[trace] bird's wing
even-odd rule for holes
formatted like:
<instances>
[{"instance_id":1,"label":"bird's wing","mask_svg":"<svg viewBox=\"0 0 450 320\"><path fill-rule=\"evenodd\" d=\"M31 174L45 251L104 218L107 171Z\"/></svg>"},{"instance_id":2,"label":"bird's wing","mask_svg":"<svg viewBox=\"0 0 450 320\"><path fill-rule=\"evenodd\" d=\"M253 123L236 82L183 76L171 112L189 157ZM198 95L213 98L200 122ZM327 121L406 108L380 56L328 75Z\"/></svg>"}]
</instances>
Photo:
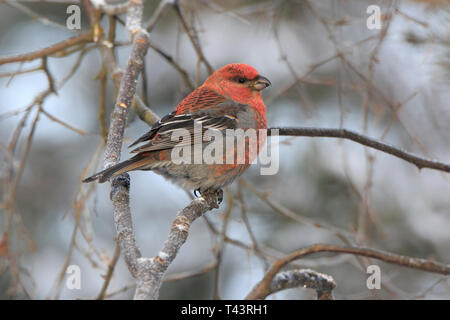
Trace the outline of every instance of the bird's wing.
<instances>
[{"instance_id":1,"label":"bird's wing","mask_svg":"<svg viewBox=\"0 0 450 320\"><path fill-rule=\"evenodd\" d=\"M202 133L209 129L216 130L234 129L239 127L239 114L248 110L248 106L237 103L219 96L214 99L214 94L209 94L206 99L191 97L192 95L183 100L175 111L167 115L160 120L145 134L133 143L130 147L140 143L148 141L147 143L131 151L133 153L145 152L159 150L170 149L200 142L198 139L202 137L194 136L194 126L201 125ZM182 134L189 134L191 139L184 139L182 142L178 139L171 140L175 135L179 136ZM186 99L189 99L192 104L196 102L202 105L200 109L197 105L190 105L193 107L187 108Z\"/></svg>"}]
</instances>

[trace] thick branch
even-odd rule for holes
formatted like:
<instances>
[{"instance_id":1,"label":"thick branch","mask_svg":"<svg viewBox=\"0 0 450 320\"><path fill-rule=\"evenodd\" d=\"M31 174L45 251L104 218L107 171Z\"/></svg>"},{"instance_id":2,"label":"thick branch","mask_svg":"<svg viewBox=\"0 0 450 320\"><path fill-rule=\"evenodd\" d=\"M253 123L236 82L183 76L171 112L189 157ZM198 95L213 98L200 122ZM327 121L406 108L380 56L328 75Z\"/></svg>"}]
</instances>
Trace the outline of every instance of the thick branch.
<instances>
[{"instance_id":1,"label":"thick branch","mask_svg":"<svg viewBox=\"0 0 450 320\"><path fill-rule=\"evenodd\" d=\"M216 199L216 195L211 193L207 193L194 200L186 207L178 213L172 224L168 237L158 255L152 258L142 258L138 259L139 265L137 281L137 286L134 298L138 300L149 299L156 300L159 295L159 291L163 277L168 267L172 263L181 247L185 242L188 236L191 223L208 211L217 208Z\"/></svg>"},{"instance_id":2,"label":"thick branch","mask_svg":"<svg viewBox=\"0 0 450 320\"><path fill-rule=\"evenodd\" d=\"M128 174L123 174L112 180L111 198L113 202L115 223L119 244L129 270L136 280L136 286L135 299L157 299L163 276L169 265L175 258L180 248L187 239L190 224L207 211L218 207L216 194L206 194L192 202L178 214L173 224L168 238L158 256L151 258L142 257L136 243L129 204L129 190L130 182ZM133 45L127 66L121 79L118 96L111 119L106 148L104 166L106 168L115 164L119 161L123 138L128 112L136 92L137 79L144 66L143 62L149 45L149 35L141 26L143 10L143 4L141 0L128 1L127 10L126 28L129 35L133 40ZM137 96L135 109L140 111L139 115L150 123L158 117L145 107L141 100Z\"/></svg>"},{"instance_id":3,"label":"thick branch","mask_svg":"<svg viewBox=\"0 0 450 320\"><path fill-rule=\"evenodd\" d=\"M334 280L331 276L308 269L297 269L278 273L273 279L270 285L269 290L270 290L269 295L282 290L300 287L314 289L317 293L317 300L333 300L332 290L337 286ZM260 299L264 299L267 297L263 297Z\"/></svg>"},{"instance_id":4,"label":"thick branch","mask_svg":"<svg viewBox=\"0 0 450 320\"><path fill-rule=\"evenodd\" d=\"M140 23L142 16L142 2L137 0L131 3L127 15L127 24L128 30L132 37L133 44L126 68L121 79L116 103L111 118L110 128L109 129L105 154L104 167L107 168L117 163L120 159L120 155L128 112L135 94L138 78L143 69L143 62L148 49L149 37L148 33L142 29L135 29ZM130 209L129 204L129 190L130 182L128 174L124 174L116 178L112 181L111 199L113 203L115 225L119 243L130 273L136 278L138 269L137 262L141 255L137 246L133 229Z\"/></svg>"},{"instance_id":5,"label":"thick branch","mask_svg":"<svg viewBox=\"0 0 450 320\"><path fill-rule=\"evenodd\" d=\"M399 255L384 251L365 248L339 246L335 245L320 244L316 244L293 252L285 257L276 261L269 270L264 277L252 290L246 299L263 299L271 293L271 285L274 278L279 271L281 269L291 262L313 253L324 252L345 253L377 259L389 263L433 273L437 273L446 275L450 275L450 266L429 260Z\"/></svg>"},{"instance_id":6,"label":"thick branch","mask_svg":"<svg viewBox=\"0 0 450 320\"><path fill-rule=\"evenodd\" d=\"M392 155L413 164L420 169L427 168L446 172L450 172L450 164L445 163L420 157L411 153L390 145L346 129L336 129L314 128L289 128L275 127L268 129L267 135L277 135L276 131L278 130L278 135L283 136L296 136L319 137L341 138L344 139L351 140L358 143L372 148Z\"/></svg>"},{"instance_id":7,"label":"thick branch","mask_svg":"<svg viewBox=\"0 0 450 320\"><path fill-rule=\"evenodd\" d=\"M128 174L124 174L113 180L112 184L111 195L114 211L113 210L114 221L116 229L117 239L126 264L131 274L135 278L137 278L137 260L142 256L137 246L132 222L132 218L129 203L129 195L130 179Z\"/></svg>"},{"instance_id":8,"label":"thick branch","mask_svg":"<svg viewBox=\"0 0 450 320\"><path fill-rule=\"evenodd\" d=\"M128 113L131 103L136 91L137 81L139 75L143 68L143 61L147 52L149 40L149 36L147 32L143 30L139 30L133 40L133 45L126 69L122 77L119 92L111 120L110 129L108 135L104 168L108 167L116 163L120 160L120 154L122 143L124 130Z\"/></svg>"},{"instance_id":9,"label":"thick branch","mask_svg":"<svg viewBox=\"0 0 450 320\"><path fill-rule=\"evenodd\" d=\"M104 165L105 168L113 165L119 161L123 138L124 130L126 123L129 108L136 91L137 80L139 75L142 70L143 60L147 52L149 36L145 31L139 31L133 41L133 45L126 69L122 77L119 92L112 116L108 134ZM136 244L129 204L129 185L130 183L128 175L122 175L113 180L112 184L111 197L114 208L114 217L120 248L124 255L128 268L133 276L137 277L137 259L141 256Z\"/></svg>"}]
</instances>

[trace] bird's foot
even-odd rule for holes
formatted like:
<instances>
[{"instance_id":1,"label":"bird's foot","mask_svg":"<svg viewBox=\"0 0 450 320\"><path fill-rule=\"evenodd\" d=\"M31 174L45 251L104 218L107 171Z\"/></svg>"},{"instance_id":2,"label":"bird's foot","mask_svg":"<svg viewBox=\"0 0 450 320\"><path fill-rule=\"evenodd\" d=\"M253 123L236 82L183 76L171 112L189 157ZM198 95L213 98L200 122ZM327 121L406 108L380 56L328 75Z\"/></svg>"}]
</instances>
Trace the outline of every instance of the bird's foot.
<instances>
[{"instance_id":1,"label":"bird's foot","mask_svg":"<svg viewBox=\"0 0 450 320\"><path fill-rule=\"evenodd\" d=\"M222 203L223 199L223 190L221 189L217 189L219 190L216 190L217 201L219 205Z\"/></svg>"},{"instance_id":2,"label":"bird's foot","mask_svg":"<svg viewBox=\"0 0 450 320\"><path fill-rule=\"evenodd\" d=\"M211 207L215 208L219 208L219 205L222 203L223 199L223 190L221 189L209 189L203 190L199 189L194 190L194 194L197 198L199 196L197 195L203 196L209 203Z\"/></svg>"}]
</instances>

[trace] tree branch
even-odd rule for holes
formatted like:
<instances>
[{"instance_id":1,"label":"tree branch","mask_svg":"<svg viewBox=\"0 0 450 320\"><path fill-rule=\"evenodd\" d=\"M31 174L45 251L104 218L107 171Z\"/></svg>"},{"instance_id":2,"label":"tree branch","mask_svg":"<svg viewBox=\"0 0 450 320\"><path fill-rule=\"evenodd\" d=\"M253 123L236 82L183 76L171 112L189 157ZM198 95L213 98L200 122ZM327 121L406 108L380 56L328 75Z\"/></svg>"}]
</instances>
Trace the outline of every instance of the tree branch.
<instances>
[{"instance_id":1,"label":"tree branch","mask_svg":"<svg viewBox=\"0 0 450 320\"><path fill-rule=\"evenodd\" d=\"M204 63L207 69L209 74L213 74L214 70L211 65L206 58L204 54L200 45L199 40L196 34L195 32L194 34L193 28L190 28L186 20L180 7L180 1L178 0L174 0L173 3L173 7L176 13L177 14L182 26L195 50L200 61Z\"/></svg>"},{"instance_id":2,"label":"tree branch","mask_svg":"<svg viewBox=\"0 0 450 320\"><path fill-rule=\"evenodd\" d=\"M257 283L249 294L245 299L263 299L271 293L271 289L272 281L279 271L281 269L291 262L313 253L324 252L345 253L377 259L389 263L420 270L433 273L437 273L446 275L450 275L450 265L447 265L429 260L399 255L384 251L365 248L351 247L347 247L335 245L320 244L316 244L295 251L285 257L274 262L272 266L261 281Z\"/></svg>"},{"instance_id":3,"label":"tree branch","mask_svg":"<svg viewBox=\"0 0 450 320\"><path fill-rule=\"evenodd\" d=\"M162 249L157 256L150 258L138 258L138 269L137 286L134 299L138 300L149 299L157 299L159 295L159 290L165 273L170 264L172 263L181 247L185 242L188 236L190 226L192 222L208 211L218 207L215 194L207 193L192 201L189 205L179 212L173 222L167 239L164 243Z\"/></svg>"},{"instance_id":4,"label":"tree branch","mask_svg":"<svg viewBox=\"0 0 450 320\"><path fill-rule=\"evenodd\" d=\"M178 214L172 225L168 240L164 244L158 256L151 258L142 257L136 243L129 203L129 195L130 179L128 174L123 174L112 180L111 198L114 209L114 218L118 241L129 271L136 280L136 286L135 299L157 299L163 276L169 265L175 258L180 248L187 239L189 227L194 220L213 208L218 208L216 194L205 194L201 197L194 200ZM133 39L133 44L126 68L121 79L117 100L112 115L105 153L104 168L110 167L119 161L128 111L135 96L138 76L143 70L143 62L149 46L149 35L141 25L143 10L143 4L141 0L128 1L126 27L129 36ZM137 97L136 102L140 111L140 116L150 122L158 118Z\"/></svg>"},{"instance_id":5,"label":"tree branch","mask_svg":"<svg viewBox=\"0 0 450 320\"><path fill-rule=\"evenodd\" d=\"M105 160L105 168L117 163L120 159L120 154L125 126L129 108L136 91L137 81L139 75L143 68L143 61L147 52L149 40L149 34L144 30L137 31L133 40L133 45L126 69L122 77L117 99L111 119L110 129L108 135Z\"/></svg>"},{"instance_id":6,"label":"tree branch","mask_svg":"<svg viewBox=\"0 0 450 320\"><path fill-rule=\"evenodd\" d=\"M305 128L307 127L296 128L284 127L286 128L278 127L268 129L267 135L292 136L323 137L347 139L372 148L392 155L415 165L418 169L427 168L446 172L450 172L450 164L445 163L420 157L409 152L405 151L393 146L346 129Z\"/></svg>"},{"instance_id":7,"label":"tree branch","mask_svg":"<svg viewBox=\"0 0 450 320\"><path fill-rule=\"evenodd\" d=\"M124 130L126 123L129 109L136 91L137 80L143 68L143 62L148 49L149 37L148 33L139 27L142 16L142 1L136 0L130 3L127 13L127 29L132 38L132 47L126 68L120 82L119 90L116 102L111 118L106 147L104 164L104 168L109 167L119 162L123 138ZM129 195L130 179L128 174L124 174L117 177L112 181L111 198L114 209L114 220L118 239L121 251L123 254L128 268L133 277L137 278L138 269L137 262L141 255L136 243L129 204Z\"/></svg>"},{"instance_id":8,"label":"tree branch","mask_svg":"<svg viewBox=\"0 0 450 320\"><path fill-rule=\"evenodd\" d=\"M269 291L269 295L282 290L299 287L308 288L316 290L318 300L333 300L332 290L337 286L334 280L331 276L308 269L297 269L278 273L273 279L270 284ZM267 297L263 297L260 299L264 299Z\"/></svg>"},{"instance_id":9,"label":"tree branch","mask_svg":"<svg viewBox=\"0 0 450 320\"><path fill-rule=\"evenodd\" d=\"M100 3L95 2L93 4L96 8L97 9L109 15L116 15L121 14L126 12L129 7L130 3L130 1L126 1L126 2L114 4Z\"/></svg>"},{"instance_id":10,"label":"tree branch","mask_svg":"<svg viewBox=\"0 0 450 320\"><path fill-rule=\"evenodd\" d=\"M43 49L23 54L0 58L0 65L9 63L30 61L48 56L59 52L73 46L80 44L86 43L92 41L92 35L89 31L89 33L85 33L78 36L72 37L66 40L57 43L53 45Z\"/></svg>"},{"instance_id":11,"label":"tree branch","mask_svg":"<svg viewBox=\"0 0 450 320\"><path fill-rule=\"evenodd\" d=\"M148 33L144 30L137 30L133 41L133 45L126 69L122 77L117 99L111 119L105 154L104 168L110 167L119 161L125 127L129 108L136 91L137 80L143 68L143 61L147 52L149 39ZM137 276L137 260L141 255L136 243L132 224L132 220L129 205L129 189L130 183L129 176L126 174L115 178L112 182L111 198L113 202L114 212L114 219L120 247L124 255L127 266L131 274L136 278ZM130 20L142 18L140 17L131 15ZM133 2L137 5L138 1Z\"/></svg>"}]
</instances>

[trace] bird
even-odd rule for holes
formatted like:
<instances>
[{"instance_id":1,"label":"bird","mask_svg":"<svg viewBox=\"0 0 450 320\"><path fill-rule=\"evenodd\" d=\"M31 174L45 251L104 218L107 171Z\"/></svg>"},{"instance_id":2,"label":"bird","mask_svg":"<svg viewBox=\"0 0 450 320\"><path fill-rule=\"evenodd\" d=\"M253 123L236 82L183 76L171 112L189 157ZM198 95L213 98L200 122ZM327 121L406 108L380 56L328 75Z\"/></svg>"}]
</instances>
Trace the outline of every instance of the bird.
<instances>
[{"instance_id":1,"label":"bird","mask_svg":"<svg viewBox=\"0 0 450 320\"><path fill-rule=\"evenodd\" d=\"M270 81L259 73L254 67L241 63L232 63L222 67L211 74L202 85L185 97L177 106L174 111L168 114L155 123L148 131L129 146L141 145L130 152L136 154L131 158L103 170L83 180L83 182L97 181L102 183L129 171L140 170L151 170L187 190L194 190L194 194L209 192L217 193L219 198L219 204L222 199L222 188L230 184L246 170L255 158L265 140L265 135L260 139L259 130L267 130L266 107L261 96L261 91L271 85ZM196 126L201 126L202 135L208 130L224 135L230 130L255 130L258 137L258 142L252 142L248 139L245 140L245 161L236 161L240 146L234 144L230 151L224 149L223 158L229 156L232 162L211 163L197 162L180 163L174 162L174 152L187 147L192 149L196 143L202 146L202 151L212 142L207 142L204 137L198 137L195 133ZM188 139L183 144L172 136L177 132L189 133ZM251 153L248 149L252 143L257 145L255 151Z\"/></svg>"}]
</instances>

